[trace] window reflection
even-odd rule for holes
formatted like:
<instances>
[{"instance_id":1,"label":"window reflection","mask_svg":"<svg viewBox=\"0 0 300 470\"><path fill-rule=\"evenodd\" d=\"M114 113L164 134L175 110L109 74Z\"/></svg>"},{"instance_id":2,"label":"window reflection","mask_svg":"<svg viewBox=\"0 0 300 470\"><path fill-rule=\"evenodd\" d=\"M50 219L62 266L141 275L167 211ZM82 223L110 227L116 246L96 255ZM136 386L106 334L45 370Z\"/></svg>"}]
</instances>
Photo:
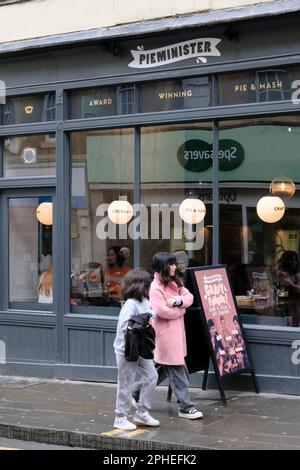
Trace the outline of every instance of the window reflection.
<instances>
[{"instance_id":1,"label":"window reflection","mask_svg":"<svg viewBox=\"0 0 300 470\"><path fill-rule=\"evenodd\" d=\"M55 93L48 93L44 95L36 95L13 97L8 97L5 104L2 109L3 109L2 121L4 125L18 124L51 121L55 120L56 116Z\"/></svg>"},{"instance_id":2,"label":"window reflection","mask_svg":"<svg viewBox=\"0 0 300 470\"><path fill-rule=\"evenodd\" d=\"M84 307L87 313L94 311L86 307L109 306L119 307L121 302L120 287L125 274L133 267L133 238L128 235L128 224L117 225L108 218L107 209L112 202L124 199L133 204L133 138L134 134L132 129L119 129L103 131L77 132L71 133L72 181L71 240L71 304L73 309Z\"/></svg>"},{"instance_id":3,"label":"window reflection","mask_svg":"<svg viewBox=\"0 0 300 470\"><path fill-rule=\"evenodd\" d=\"M135 84L133 83L111 87L106 87L78 90L70 91L68 98L68 115L69 119L89 118L138 113L155 112L174 110L199 108L211 106L212 102L212 81L210 77L203 76L201 77L192 77L180 79L158 81Z\"/></svg>"},{"instance_id":4,"label":"window reflection","mask_svg":"<svg viewBox=\"0 0 300 470\"><path fill-rule=\"evenodd\" d=\"M271 68L254 71L250 71L226 74L221 74L218 79L218 105L228 105L254 103L292 100L291 91L293 89L292 84L294 80L299 80L300 74L300 70L298 66L286 68Z\"/></svg>"},{"instance_id":5,"label":"window reflection","mask_svg":"<svg viewBox=\"0 0 300 470\"><path fill-rule=\"evenodd\" d=\"M52 202L52 197L19 197L9 199L8 213L9 219L9 301L11 305L18 303L18 308L23 308L22 305L26 302L26 309L43 309L42 306L36 304L52 304L53 300L52 281L53 281L52 260L52 225L46 225L39 222L36 215L37 207L45 201ZM50 309L49 305L44 308Z\"/></svg>"},{"instance_id":6,"label":"window reflection","mask_svg":"<svg viewBox=\"0 0 300 470\"><path fill-rule=\"evenodd\" d=\"M3 172L5 177L16 177L39 176L51 176L56 174L56 140L54 134L48 134L44 135L31 135L7 137L4 141Z\"/></svg>"},{"instance_id":7,"label":"window reflection","mask_svg":"<svg viewBox=\"0 0 300 470\"><path fill-rule=\"evenodd\" d=\"M230 190L236 196L220 203L220 240L221 262L227 264L234 292L245 323L251 323L284 326L300 326L300 295L298 276L299 236L300 212L299 208L300 204L298 192L291 198L281 196L286 208L283 218L275 223L265 223L257 215L256 206L260 198L269 194L269 185L273 179L283 174L292 178L297 188L298 180L300 129L300 118L296 116L276 117L220 122L220 139L235 139L243 149L244 157L238 166L227 171L220 168L220 194ZM293 259L293 268L288 267L288 263L283 267L283 259L288 253Z\"/></svg>"},{"instance_id":8,"label":"window reflection","mask_svg":"<svg viewBox=\"0 0 300 470\"><path fill-rule=\"evenodd\" d=\"M212 138L211 123L199 123L186 125L155 126L141 129L141 171L142 183L141 200L144 208L143 235L141 242L141 266L145 269L151 271L151 261L154 254L160 251L176 253L187 266L212 264L212 171L211 167L212 149ZM185 224L179 215L179 205L186 199L198 199L202 200L206 208L205 218L197 224Z\"/></svg>"},{"instance_id":9,"label":"window reflection","mask_svg":"<svg viewBox=\"0 0 300 470\"><path fill-rule=\"evenodd\" d=\"M152 82L139 85L140 112L155 112L182 109L190 109L211 106L211 99L212 95L211 90L211 81L210 77L191 77L189 78L164 81Z\"/></svg>"}]
</instances>

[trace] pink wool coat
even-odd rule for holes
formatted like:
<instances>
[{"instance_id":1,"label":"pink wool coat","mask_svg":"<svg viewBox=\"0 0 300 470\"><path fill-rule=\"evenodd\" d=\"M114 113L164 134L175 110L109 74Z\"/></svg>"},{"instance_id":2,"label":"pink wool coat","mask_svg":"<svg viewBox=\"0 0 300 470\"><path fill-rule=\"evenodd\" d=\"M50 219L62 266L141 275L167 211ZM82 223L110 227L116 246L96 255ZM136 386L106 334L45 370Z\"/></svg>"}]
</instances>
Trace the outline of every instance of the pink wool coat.
<instances>
[{"instance_id":1,"label":"pink wool coat","mask_svg":"<svg viewBox=\"0 0 300 470\"><path fill-rule=\"evenodd\" d=\"M152 324L156 333L156 345L154 353L154 358L157 363L168 365L182 365L185 363L184 359L187 354L184 321L184 315L187 307L191 306L193 302L193 295L184 287L178 287L175 282L171 282L166 288L160 281L159 273L155 273L153 281L151 285L149 297L151 308L156 312L157 316L153 319ZM167 306L167 299L176 297L180 296L183 303L180 307L176 306L171 308Z\"/></svg>"}]
</instances>

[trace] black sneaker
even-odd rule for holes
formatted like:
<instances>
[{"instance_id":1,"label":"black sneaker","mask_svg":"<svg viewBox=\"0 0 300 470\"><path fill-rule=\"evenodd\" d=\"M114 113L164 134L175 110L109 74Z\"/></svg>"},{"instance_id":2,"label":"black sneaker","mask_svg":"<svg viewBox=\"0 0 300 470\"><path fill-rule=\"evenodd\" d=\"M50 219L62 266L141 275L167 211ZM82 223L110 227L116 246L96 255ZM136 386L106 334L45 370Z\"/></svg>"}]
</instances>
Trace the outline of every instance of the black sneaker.
<instances>
[{"instance_id":1,"label":"black sneaker","mask_svg":"<svg viewBox=\"0 0 300 470\"><path fill-rule=\"evenodd\" d=\"M192 408L188 410L179 410L178 415L179 417L193 420L194 419L198 419L203 418L203 414L202 412L195 409L196 408Z\"/></svg>"}]
</instances>

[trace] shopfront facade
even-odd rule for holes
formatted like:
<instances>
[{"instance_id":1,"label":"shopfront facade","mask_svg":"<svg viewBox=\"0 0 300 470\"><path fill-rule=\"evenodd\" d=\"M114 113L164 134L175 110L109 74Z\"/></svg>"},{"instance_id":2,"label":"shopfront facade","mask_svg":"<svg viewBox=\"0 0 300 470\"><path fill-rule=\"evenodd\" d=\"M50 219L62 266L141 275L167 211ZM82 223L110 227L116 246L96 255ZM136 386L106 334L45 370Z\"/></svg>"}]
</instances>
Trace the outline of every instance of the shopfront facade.
<instances>
[{"instance_id":1,"label":"shopfront facade","mask_svg":"<svg viewBox=\"0 0 300 470\"><path fill-rule=\"evenodd\" d=\"M49 48L1 58L1 79L6 84L6 103L1 106L0 225L0 337L3 356L1 372L7 374L103 381L116 381L116 366L112 347L120 305L120 281L133 266L151 271L151 258L158 251L184 252L190 267L226 263L237 300L261 390L300 394L300 286L298 308L296 271L292 273L295 287L293 291L277 273L288 269L280 265L284 251L299 256L300 218L300 64L298 19L296 15L260 20L148 34L82 43L72 47ZM261 198L270 194L269 187L272 181L286 182L287 177L295 186L295 194L281 192L286 213L275 223L265 223L257 214L256 205ZM178 207L186 199L203 201L206 212L204 219L196 224L183 223ZM109 204L122 200L133 206L133 216L126 224L116 224L107 214ZM249 386L246 374L229 383L234 388ZM192 374L192 384L201 385L201 374Z\"/></svg>"}]
</instances>

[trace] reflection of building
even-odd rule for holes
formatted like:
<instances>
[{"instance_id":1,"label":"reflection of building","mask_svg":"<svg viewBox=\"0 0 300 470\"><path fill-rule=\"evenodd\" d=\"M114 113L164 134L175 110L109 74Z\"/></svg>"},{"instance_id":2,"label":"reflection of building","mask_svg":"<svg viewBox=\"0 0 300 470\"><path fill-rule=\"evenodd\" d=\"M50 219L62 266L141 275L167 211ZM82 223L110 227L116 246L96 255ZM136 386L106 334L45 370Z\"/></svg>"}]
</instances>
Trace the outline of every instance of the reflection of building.
<instances>
[{"instance_id":1,"label":"reflection of building","mask_svg":"<svg viewBox=\"0 0 300 470\"><path fill-rule=\"evenodd\" d=\"M56 149L55 134L46 134L44 135L31 135L27 136L7 137L4 142L4 157L6 163L4 169L4 176L8 177L12 176L13 177L19 176L23 177L28 176L32 176L55 175L56 170L55 165L56 156L55 153Z\"/></svg>"},{"instance_id":2,"label":"reflection of building","mask_svg":"<svg viewBox=\"0 0 300 470\"><path fill-rule=\"evenodd\" d=\"M137 24L129 17L126 26L89 29L83 25L57 35L35 29L35 39L1 37L1 53L5 52L0 79L6 82L8 96L1 115L2 150L0 170L1 224L0 229L1 329L6 334L8 358L3 370L7 372L99 379L115 379L115 364L112 347L119 305L111 302L105 280L109 247L124 248L129 255L126 264L151 270L151 256L161 250L185 250L192 265L227 263L239 296L246 296L252 272L265 273L274 281L279 254L284 250L299 251L299 194L285 201L286 214L277 224L265 224L257 218L256 208L257 200L268 193L269 182L283 174L292 178L299 190L300 113L291 100L296 80L300 80L299 53L299 12L294 11L293 17L278 15L265 17L263 30L256 18L246 21L247 14L264 16L264 4L258 9L252 5L241 10L241 21L234 22L232 10L223 10L217 26L213 13L194 15ZM262 389L297 393L299 369L290 362L291 344L300 334L286 298L269 309L262 302L256 310L241 299L244 325L249 339ZM205 220L196 228L201 242L195 249L188 247L190 231L178 237L175 215L166 217L161 209L180 203L187 198L201 199L206 206ZM109 238L102 236L105 230L103 206L125 196L130 203L142 203L147 210L140 222L141 237L134 237L127 228L136 229L133 223L118 226ZM35 284L45 257L52 255L54 270L54 303L43 308L36 303ZM35 216L36 203L42 198L52 198L54 206L53 229L39 229ZM27 2L34 8L44 8L46 2ZM272 7L285 8L286 2L268 2ZM125 260L116 255L116 273ZM229 21L234 26L235 34L228 30ZM220 160L220 172L215 171Z\"/></svg>"},{"instance_id":3,"label":"reflection of building","mask_svg":"<svg viewBox=\"0 0 300 470\"><path fill-rule=\"evenodd\" d=\"M268 70L262 70L256 73L255 79L256 89L256 102L267 101L284 101L289 99L290 93L290 87L288 75L288 71L281 69L272 69Z\"/></svg>"}]
</instances>

